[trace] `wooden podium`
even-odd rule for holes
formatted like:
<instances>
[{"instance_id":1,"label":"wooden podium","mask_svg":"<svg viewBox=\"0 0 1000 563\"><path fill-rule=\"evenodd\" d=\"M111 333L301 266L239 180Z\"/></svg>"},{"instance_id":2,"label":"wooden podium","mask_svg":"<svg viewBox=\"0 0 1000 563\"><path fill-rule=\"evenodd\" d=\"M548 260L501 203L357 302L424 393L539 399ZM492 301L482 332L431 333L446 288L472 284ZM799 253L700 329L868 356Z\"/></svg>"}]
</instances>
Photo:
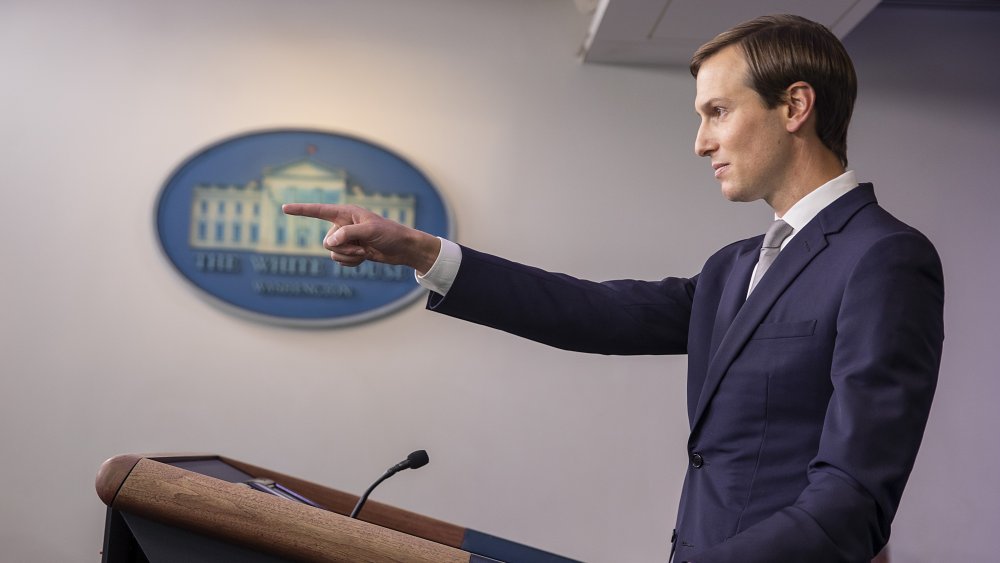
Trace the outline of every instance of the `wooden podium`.
<instances>
[{"instance_id":1,"label":"wooden podium","mask_svg":"<svg viewBox=\"0 0 1000 563\"><path fill-rule=\"evenodd\" d=\"M367 503L358 520L347 517L359 497L219 455L119 455L104 462L96 478L97 495L108 506L102 563L149 562L233 562L262 563L289 561L343 562L470 563L505 561L512 563L573 563L570 559L373 501ZM244 483L254 480L270 482L305 499L304 503L255 490Z\"/></svg>"}]
</instances>

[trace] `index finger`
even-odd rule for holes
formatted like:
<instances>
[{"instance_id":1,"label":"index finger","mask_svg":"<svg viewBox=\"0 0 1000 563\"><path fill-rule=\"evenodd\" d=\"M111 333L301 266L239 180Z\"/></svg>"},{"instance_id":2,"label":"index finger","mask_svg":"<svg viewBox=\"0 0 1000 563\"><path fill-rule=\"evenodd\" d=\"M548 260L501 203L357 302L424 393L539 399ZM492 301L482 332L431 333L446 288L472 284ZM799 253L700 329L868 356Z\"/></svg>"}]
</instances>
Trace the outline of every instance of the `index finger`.
<instances>
[{"instance_id":1,"label":"index finger","mask_svg":"<svg viewBox=\"0 0 1000 563\"><path fill-rule=\"evenodd\" d=\"M315 204L289 203L282 206L282 212L288 215L305 216L329 221L339 225L338 218L342 220L346 219L350 224L350 213L341 206L333 204Z\"/></svg>"}]
</instances>

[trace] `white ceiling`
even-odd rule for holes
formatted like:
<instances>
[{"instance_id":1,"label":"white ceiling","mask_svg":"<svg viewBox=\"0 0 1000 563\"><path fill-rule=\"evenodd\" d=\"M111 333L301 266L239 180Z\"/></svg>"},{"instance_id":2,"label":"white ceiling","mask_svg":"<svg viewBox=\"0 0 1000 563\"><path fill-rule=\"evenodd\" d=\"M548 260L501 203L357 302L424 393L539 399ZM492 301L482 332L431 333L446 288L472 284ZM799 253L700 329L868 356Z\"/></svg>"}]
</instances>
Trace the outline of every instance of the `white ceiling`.
<instances>
[{"instance_id":1,"label":"white ceiling","mask_svg":"<svg viewBox=\"0 0 1000 563\"><path fill-rule=\"evenodd\" d=\"M879 0L583 0L577 0L577 5L584 9L588 3L594 5L594 18L583 48L584 62L635 65L681 65L686 67L695 49L719 33L739 23L763 14L794 13L826 25L841 39L852 29L878 4Z\"/></svg>"}]
</instances>

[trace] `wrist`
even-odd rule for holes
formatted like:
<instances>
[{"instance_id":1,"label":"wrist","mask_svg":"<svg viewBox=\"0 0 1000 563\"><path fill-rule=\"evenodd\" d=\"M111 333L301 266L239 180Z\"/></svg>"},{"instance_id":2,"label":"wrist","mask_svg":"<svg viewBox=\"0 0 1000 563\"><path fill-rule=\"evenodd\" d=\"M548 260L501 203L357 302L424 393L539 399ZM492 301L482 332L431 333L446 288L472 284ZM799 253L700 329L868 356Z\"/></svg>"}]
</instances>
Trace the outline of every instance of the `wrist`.
<instances>
[{"instance_id":1,"label":"wrist","mask_svg":"<svg viewBox=\"0 0 1000 563\"><path fill-rule=\"evenodd\" d=\"M409 266L416 270L420 275L424 275L433 266L437 259L441 249L441 242L437 237L421 231L413 230L414 240L411 246L414 251L412 255L412 260Z\"/></svg>"}]
</instances>

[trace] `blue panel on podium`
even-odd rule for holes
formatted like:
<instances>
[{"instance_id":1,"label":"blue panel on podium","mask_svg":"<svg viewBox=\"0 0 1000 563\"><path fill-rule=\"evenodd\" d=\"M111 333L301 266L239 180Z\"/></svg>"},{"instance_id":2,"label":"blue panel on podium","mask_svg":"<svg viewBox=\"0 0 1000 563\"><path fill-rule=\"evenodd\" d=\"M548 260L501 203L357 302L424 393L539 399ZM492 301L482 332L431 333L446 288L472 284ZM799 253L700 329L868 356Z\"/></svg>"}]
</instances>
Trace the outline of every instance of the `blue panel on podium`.
<instances>
[{"instance_id":1,"label":"blue panel on podium","mask_svg":"<svg viewBox=\"0 0 1000 563\"><path fill-rule=\"evenodd\" d=\"M528 546L507 540L471 529L467 529L460 549L479 555L504 561L522 563L580 563L580 562Z\"/></svg>"}]
</instances>

